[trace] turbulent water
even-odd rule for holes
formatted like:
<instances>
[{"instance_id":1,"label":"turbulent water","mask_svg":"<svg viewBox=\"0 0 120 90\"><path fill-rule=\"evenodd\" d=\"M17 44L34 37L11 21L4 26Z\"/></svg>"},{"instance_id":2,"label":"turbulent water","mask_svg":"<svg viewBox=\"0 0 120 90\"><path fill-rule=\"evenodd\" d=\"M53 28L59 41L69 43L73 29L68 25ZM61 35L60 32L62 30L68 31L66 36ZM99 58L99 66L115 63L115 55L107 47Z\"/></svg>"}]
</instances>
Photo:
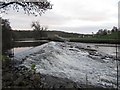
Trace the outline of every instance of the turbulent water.
<instances>
[{"instance_id":1,"label":"turbulent water","mask_svg":"<svg viewBox=\"0 0 120 90\"><path fill-rule=\"evenodd\" d=\"M105 56L105 54L98 51L93 50L93 48L91 52L91 48L90 46L86 46L83 44L68 43L54 42L51 42L35 47L25 51L20 52L15 54L15 59L18 60L22 60L23 62L22 66L23 65L29 68L31 68L32 64L35 64L36 66L36 72L40 72L41 73L50 75L63 78L67 78L75 82L85 84L91 85L103 87L112 87L116 88L117 77L116 64L115 60L111 57Z\"/></svg>"}]
</instances>

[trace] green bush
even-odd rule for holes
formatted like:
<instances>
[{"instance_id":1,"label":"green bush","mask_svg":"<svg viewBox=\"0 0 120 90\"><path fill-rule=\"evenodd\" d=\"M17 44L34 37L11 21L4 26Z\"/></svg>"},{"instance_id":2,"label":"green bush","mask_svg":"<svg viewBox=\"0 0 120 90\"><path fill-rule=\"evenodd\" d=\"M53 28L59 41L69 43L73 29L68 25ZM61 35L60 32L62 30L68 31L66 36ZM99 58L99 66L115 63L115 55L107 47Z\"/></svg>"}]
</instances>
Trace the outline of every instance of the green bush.
<instances>
[{"instance_id":1,"label":"green bush","mask_svg":"<svg viewBox=\"0 0 120 90\"><path fill-rule=\"evenodd\" d=\"M2 65L3 69L4 67L8 67L10 65L11 61L11 59L5 55L1 55Z\"/></svg>"},{"instance_id":2,"label":"green bush","mask_svg":"<svg viewBox=\"0 0 120 90\"><path fill-rule=\"evenodd\" d=\"M32 70L34 74L36 71L36 67L35 69L36 65L34 64L32 64L31 66L31 70Z\"/></svg>"}]
</instances>

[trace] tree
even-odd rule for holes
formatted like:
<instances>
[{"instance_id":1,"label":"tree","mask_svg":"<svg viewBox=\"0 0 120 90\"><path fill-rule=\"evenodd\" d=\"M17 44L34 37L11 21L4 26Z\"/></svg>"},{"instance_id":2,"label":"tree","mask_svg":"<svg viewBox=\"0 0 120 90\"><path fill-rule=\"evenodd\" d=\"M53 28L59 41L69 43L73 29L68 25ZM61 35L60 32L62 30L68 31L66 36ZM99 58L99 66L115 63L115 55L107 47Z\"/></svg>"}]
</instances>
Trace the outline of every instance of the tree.
<instances>
[{"instance_id":1,"label":"tree","mask_svg":"<svg viewBox=\"0 0 120 90\"><path fill-rule=\"evenodd\" d=\"M38 21L34 22L33 21L31 27L32 27L34 31L41 31L42 29L40 28L42 28Z\"/></svg>"},{"instance_id":2,"label":"tree","mask_svg":"<svg viewBox=\"0 0 120 90\"><path fill-rule=\"evenodd\" d=\"M99 35L102 35L103 31L103 29L102 29L98 30L99 31L95 34Z\"/></svg>"},{"instance_id":3,"label":"tree","mask_svg":"<svg viewBox=\"0 0 120 90\"><path fill-rule=\"evenodd\" d=\"M6 19L2 19L2 24L1 22L2 28L2 51L3 55L4 53L7 49L11 48L12 38L12 30L10 24L10 22Z\"/></svg>"},{"instance_id":4,"label":"tree","mask_svg":"<svg viewBox=\"0 0 120 90\"><path fill-rule=\"evenodd\" d=\"M35 39L39 39L41 37L46 37L46 33L45 32L47 29L47 27L42 27L38 21L34 22L33 21L31 27L32 27L35 33Z\"/></svg>"},{"instance_id":5,"label":"tree","mask_svg":"<svg viewBox=\"0 0 120 90\"><path fill-rule=\"evenodd\" d=\"M92 36L94 37L94 32L92 32Z\"/></svg>"},{"instance_id":6,"label":"tree","mask_svg":"<svg viewBox=\"0 0 120 90\"><path fill-rule=\"evenodd\" d=\"M118 31L117 27L114 26L112 30L110 31L114 32L117 32Z\"/></svg>"},{"instance_id":7,"label":"tree","mask_svg":"<svg viewBox=\"0 0 120 90\"><path fill-rule=\"evenodd\" d=\"M111 34L111 31L109 30L108 29L107 34Z\"/></svg>"},{"instance_id":8,"label":"tree","mask_svg":"<svg viewBox=\"0 0 120 90\"><path fill-rule=\"evenodd\" d=\"M104 29L103 34L103 35L107 35L107 29Z\"/></svg>"},{"instance_id":9,"label":"tree","mask_svg":"<svg viewBox=\"0 0 120 90\"><path fill-rule=\"evenodd\" d=\"M18 0L16 1L12 0L14 1L5 0L7 1L4 0L4 2L0 2L0 9L1 13L7 12L5 11L10 9L10 7L11 7L18 12L22 6L22 9L26 12L24 13L31 14L36 15L34 16L40 15L46 11L48 9L52 9L52 4L46 0L37 0L37 2L23 2L19 0L18 2Z\"/></svg>"}]
</instances>

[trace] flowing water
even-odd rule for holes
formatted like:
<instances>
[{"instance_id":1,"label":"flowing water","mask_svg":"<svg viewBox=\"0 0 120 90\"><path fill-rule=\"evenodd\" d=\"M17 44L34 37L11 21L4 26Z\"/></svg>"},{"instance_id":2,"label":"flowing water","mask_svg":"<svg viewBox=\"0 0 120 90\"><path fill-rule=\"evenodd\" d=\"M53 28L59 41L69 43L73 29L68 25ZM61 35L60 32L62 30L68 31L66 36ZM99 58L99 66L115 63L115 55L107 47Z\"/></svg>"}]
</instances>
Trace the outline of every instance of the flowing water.
<instances>
[{"instance_id":1,"label":"flowing water","mask_svg":"<svg viewBox=\"0 0 120 90\"><path fill-rule=\"evenodd\" d=\"M84 47L91 46L91 48L95 49L99 51L110 55L114 55L115 57L116 53L116 45L114 44L101 44L87 43L80 43L82 46L83 44ZM14 51L15 54L20 52L23 51L30 49L36 46L26 46L22 47L15 47L11 49ZM120 55L120 45L117 45L117 51L118 53L116 54ZM79 43L77 43L75 44L80 44ZM37 46L40 44L35 45ZM33 40L33 42L34 42L34 41ZM14 49L15 50L13 50L13 49Z\"/></svg>"},{"instance_id":2,"label":"flowing water","mask_svg":"<svg viewBox=\"0 0 120 90\"><path fill-rule=\"evenodd\" d=\"M88 84L103 87L112 87L116 88L117 76L116 61L114 58L116 55L116 50L119 55L120 46L116 49L116 46L112 44L100 44L82 43L75 43L69 42L65 43L57 42L50 42L39 46L33 47L20 47L14 48L14 53L16 61L17 60L22 60L24 59L23 65L29 68L31 68L31 65L34 64L36 65L36 71L41 73L50 75L63 78L67 78L74 81L74 82L86 84L86 76L88 79ZM90 50L95 50L95 52L93 51L95 54L90 55L89 49Z\"/></svg>"}]
</instances>

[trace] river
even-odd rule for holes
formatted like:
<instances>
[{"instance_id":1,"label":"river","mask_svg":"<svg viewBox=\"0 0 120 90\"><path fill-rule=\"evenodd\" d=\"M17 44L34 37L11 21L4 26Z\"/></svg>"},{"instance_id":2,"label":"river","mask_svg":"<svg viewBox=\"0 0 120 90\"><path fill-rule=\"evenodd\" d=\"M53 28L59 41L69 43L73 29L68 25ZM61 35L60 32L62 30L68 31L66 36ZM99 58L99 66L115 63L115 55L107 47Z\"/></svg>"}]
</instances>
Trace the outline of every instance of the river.
<instances>
[{"instance_id":1,"label":"river","mask_svg":"<svg viewBox=\"0 0 120 90\"><path fill-rule=\"evenodd\" d=\"M112 44L102 44L84 43L62 42L51 42L40 45L27 47L16 47L12 49L14 52L14 59L21 61L23 61L22 65L26 66L27 68L31 68L31 65L34 64L36 65L36 72L54 76L62 78L67 78L75 82L85 84L86 82L86 78L87 76L90 85L93 85L103 87L112 87L116 88L117 76L116 59L115 61L116 55L116 51L117 49L117 54L119 54L120 46L119 48L119 44L116 50L116 45Z\"/></svg>"},{"instance_id":2,"label":"river","mask_svg":"<svg viewBox=\"0 0 120 90\"><path fill-rule=\"evenodd\" d=\"M77 44L84 47L88 48L88 46L91 46L89 48L92 48L99 51L104 53L110 55L116 56L116 52L117 50L117 54L119 57L120 53L120 45L117 45L117 49L116 49L116 45L114 44L102 44L88 43L75 43L73 44ZM24 45L17 47L12 48L11 50L14 51L14 54L27 50L28 50L36 46L42 45L43 44L39 44L33 45L32 44L29 46L25 45L24 47ZM32 41L33 43L36 41ZM71 43L73 43L72 41ZM26 42L27 42L27 41L26 40ZM19 45L20 45L20 44L19 43Z\"/></svg>"}]
</instances>

